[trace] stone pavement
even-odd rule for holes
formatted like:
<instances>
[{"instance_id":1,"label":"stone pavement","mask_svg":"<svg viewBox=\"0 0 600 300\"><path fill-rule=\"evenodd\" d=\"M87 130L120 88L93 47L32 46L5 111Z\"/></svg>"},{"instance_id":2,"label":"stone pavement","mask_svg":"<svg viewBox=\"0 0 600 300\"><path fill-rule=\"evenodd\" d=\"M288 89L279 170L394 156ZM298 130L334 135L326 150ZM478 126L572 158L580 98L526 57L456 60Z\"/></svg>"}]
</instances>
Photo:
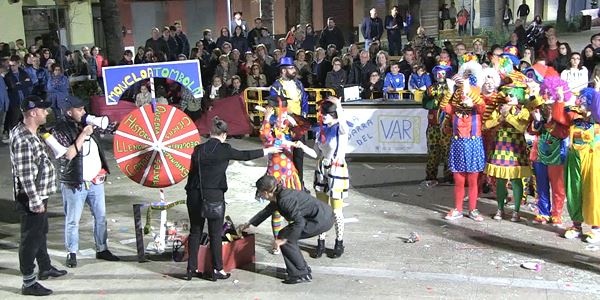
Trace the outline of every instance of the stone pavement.
<instances>
[{"instance_id":1,"label":"stone pavement","mask_svg":"<svg viewBox=\"0 0 600 300\"><path fill-rule=\"evenodd\" d=\"M198 279L189 282L180 279L185 270L185 263L173 263L167 255L149 257L150 262L138 263L135 254L135 243L125 243L134 237L132 204L159 200L157 190L139 186L128 179L119 171L112 156L111 139L104 142L113 169L106 188L110 249L124 260L120 262L97 261L93 256L92 220L89 211L85 211L81 221L80 265L61 278L48 280L42 283L53 290L55 299L258 299L338 299L342 297L350 299L469 299L600 299L600 252L586 250L587 245L579 241L568 241L559 237L560 230L547 226L535 226L525 222L494 221L489 217L497 209L493 200L483 199L478 206L487 217L480 224L466 218L450 222L442 218L452 205L452 187L444 186L428 189L420 189L419 182L424 176L424 163L389 163L355 162L350 163L352 188L344 212L347 223L345 234L346 253L339 259L323 258L316 260L307 256L315 243L314 239L303 242L304 253L315 277L312 283L288 286L280 282L285 275L282 257L268 254L271 238L269 220L257 229L256 265L233 271L231 279L215 283ZM5 167L0 169L0 299L19 299L21 280L18 267L17 245L19 236L19 220L15 216L11 194L11 179L7 146L0 146L0 159ZM265 158L248 163L232 163L228 171L230 189L226 195L228 203L227 212L237 224L244 222L264 206L254 201L252 184L266 170ZM47 244L55 266L64 267L65 254L63 243L64 219L60 197L55 194L50 200L50 231ZM166 189L167 200L185 199L184 182ZM249 149L260 146L256 139L230 140L237 149ZM188 219L185 205L169 210L169 220ZM530 261L540 262L543 268L538 272L522 269L519 264ZM306 159L305 182L312 182L314 160ZM403 242L413 230L420 234L422 240L411 245ZM329 248L333 247L333 229L327 242Z\"/></svg>"}]
</instances>

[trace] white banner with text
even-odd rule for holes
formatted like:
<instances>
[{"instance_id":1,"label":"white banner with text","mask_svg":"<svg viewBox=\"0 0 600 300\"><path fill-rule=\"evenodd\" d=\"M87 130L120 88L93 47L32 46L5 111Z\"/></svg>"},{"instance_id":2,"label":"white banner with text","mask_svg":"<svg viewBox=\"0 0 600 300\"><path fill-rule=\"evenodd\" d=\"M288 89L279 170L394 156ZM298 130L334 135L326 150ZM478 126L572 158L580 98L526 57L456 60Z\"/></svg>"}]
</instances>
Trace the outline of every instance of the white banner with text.
<instances>
[{"instance_id":1,"label":"white banner with text","mask_svg":"<svg viewBox=\"0 0 600 300\"><path fill-rule=\"evenodd\" d=\"M348 152L354 154L427 154L427 141L426 137L427 121L427 110L419 108L396 109L392 108L378 108L380 109L346 107L345 110L348 122L352 123L349 136L349 148Z\"/></svg>"}]
</instances>

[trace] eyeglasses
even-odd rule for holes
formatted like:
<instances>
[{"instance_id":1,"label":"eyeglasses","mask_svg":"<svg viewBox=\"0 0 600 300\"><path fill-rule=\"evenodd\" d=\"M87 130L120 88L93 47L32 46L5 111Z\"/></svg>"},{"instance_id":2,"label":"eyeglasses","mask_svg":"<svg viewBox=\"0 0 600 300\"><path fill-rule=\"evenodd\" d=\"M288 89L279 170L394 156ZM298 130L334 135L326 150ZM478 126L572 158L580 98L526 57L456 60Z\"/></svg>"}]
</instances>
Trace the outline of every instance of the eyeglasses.
<instances>
[{"instance_id":1,"label":"eyeglasses","mask_svg":"<svg viewBox=\"0 0 600 300\"><path fill-rule=\"evenodd\" d=\"M373 74L369 77L379 77L379 74Z\"/></svg>"}]
</instances>

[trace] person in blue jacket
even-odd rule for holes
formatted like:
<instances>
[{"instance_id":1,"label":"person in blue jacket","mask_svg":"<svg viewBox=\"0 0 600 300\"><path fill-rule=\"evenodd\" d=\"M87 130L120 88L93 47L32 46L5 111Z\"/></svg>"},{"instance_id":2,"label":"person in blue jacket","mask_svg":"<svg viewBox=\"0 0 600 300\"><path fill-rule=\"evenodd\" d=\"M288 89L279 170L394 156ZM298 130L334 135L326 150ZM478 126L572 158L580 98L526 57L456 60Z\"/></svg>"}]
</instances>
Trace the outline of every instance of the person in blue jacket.
<instances>
[{"instance_id":1,"label":"person in blue jacket","mask_svg":"<svg viewBox=\"0 0 600 300\"><path fill-rule=\"evenodd\" d=\"M412 73L409 78L409 82L408 89L412 92L419 90L426 91L428 87L432 85L431 77L429 73L427 73L425 67L422 65L418 65L416 68L416 72Z\"/></svg>"},{"instance_id":2,"label":"person in blue jacket","mask_svg":"<svg viewBox=\"0 0 600 300\"><path fill-rule=\"evenodd\" d=\"M399 72L399 66L398 62L393 62L390 68L390 72L387 73L384 80L383 91L386 99L400 99L400 95L397 93L405 89L405 78L403 74Z\"/></svg>"},{"instance_id":3,"label":"person in blue jacket","mask_svg":"<svg viewBox=\"0 0 600 300\"><path fill-rule=\"evenodd\" d=\"M0 134L2 141L6 140L6 143L8 143L8 134L5 135L4 130L4 123L6 115L8 111L10 100L8 96L7 86L4 80L4 76L7 70L0 64Z\"/></svg>"},{"instance_id":4,"label":"person in blue jacket","mask_svg":"<svg viewBox=\"0 0 600 300\"><path fill-rule=\"evenodd\" d=\"M69 94L69 82L68 78L64 75L62 67L58 64L54 63L51 68L52 72L49 78L46 85L47 95L47 100L52 103L52 108L57 119L64 119L64 112L67 108L67 104L65 100Z\"/></svg>"}]
</instances>

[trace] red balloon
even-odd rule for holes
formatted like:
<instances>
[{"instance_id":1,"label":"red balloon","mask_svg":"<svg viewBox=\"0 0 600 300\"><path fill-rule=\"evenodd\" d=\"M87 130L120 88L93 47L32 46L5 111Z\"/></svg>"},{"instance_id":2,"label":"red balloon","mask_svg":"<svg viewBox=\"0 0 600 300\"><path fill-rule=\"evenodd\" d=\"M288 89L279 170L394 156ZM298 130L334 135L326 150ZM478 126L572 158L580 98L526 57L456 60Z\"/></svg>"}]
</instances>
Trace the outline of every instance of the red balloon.
<instances>
[{"instance_id":1,"label":"red balloon","mask_svg":"<svg viewBox=\"0 0 600 300\"><path fill-rule=\"evenodd\" d=\"M152 112L152 105L145 105L133 111L124 117L119 126L114 138L113 151L119 167L124 174L134 181L148 187L159 188L171 186L181 181L188 175L191 161L191 155L195 146L200 144L200 135L192 119L179 109L169 105L156 104L156 111Z\"/></svg>"}]
</instances>

